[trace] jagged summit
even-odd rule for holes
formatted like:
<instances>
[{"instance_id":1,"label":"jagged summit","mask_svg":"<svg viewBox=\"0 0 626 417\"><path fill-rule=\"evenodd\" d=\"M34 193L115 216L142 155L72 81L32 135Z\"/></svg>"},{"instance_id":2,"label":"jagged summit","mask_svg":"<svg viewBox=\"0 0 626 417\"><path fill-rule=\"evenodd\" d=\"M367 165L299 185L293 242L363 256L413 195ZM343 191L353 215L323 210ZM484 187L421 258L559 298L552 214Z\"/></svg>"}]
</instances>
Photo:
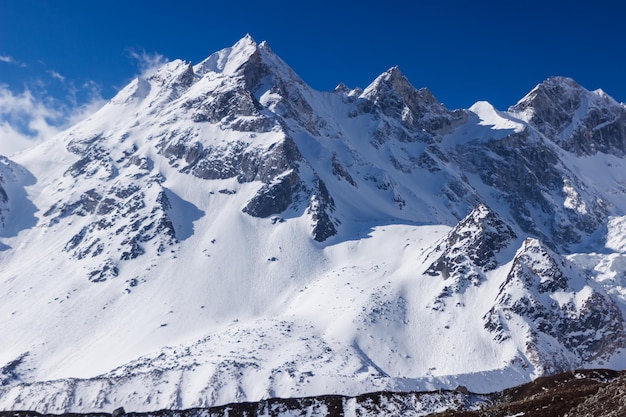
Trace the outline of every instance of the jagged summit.
<instances>
[{"instance_id":1,"label":"jagged summit","mask_svg":"<svg viewBox=\"0 0 626 417\"><path fill-rule=\"evenodd\" d=\"M389 96L395 96L401 98L412 110L417 111L420 109L435 106L442 106L432 93L426 88L416 89L396 65L377 77L363 92L362 97L378 101L383 100Z\"/></svg>"},{"instance_id":2,"label":"jagged summit","mask_svg":"<svg viewBox=\"0 0 626 417\"><path fill-rule=\"evenodd\" d=\"M243 38L236 42L232 47L226 48L214 53L197 65L197 73L203 74L209 71L220 73L232 74L241 67L243 63L249 60L254 56L258 56L259 52L259 46L253 38L247 33Z\"/></svg>"},{"instance_id":3,"label":"jagged summit","mask_svg":"<svg viewBox=\"0 0 626 417\"><path fill-rule=\"evenodd\" d=\"M580 97L587 91L571 78L559 76L555 76L547 79L534 88L516 104L508 109L510 112L518 114L523 118L528 121L532 119L533 115L539 112L544 112L550 109L554 112L569 114L574 113L578 108L580 104Z\"/></svg>"},{"instance_id":4,"label":"jagged summit","mask_svg":"<svg viewBox=\"0 0 626 417\"><path fill-rule=\"evenodd\" d=\"M537 86L515 105L509 108L510 113L527 122L546 136L565 149L580 154L593 154L599 152L621 156L626 155L626 143L624 125L626 118L626 108L618 103L604 92L592 92L586 89L569 77L551 77Z\"/></svg>"},{"instance_id":5,"label":"jagged summit","mask_svg":"<svg viewBox=\"0 0 626 417\"><path fill-rule=\"evenodd\" d=\"M396 65L376 78L363 92L360 97L365 99L377 106L386 115L393 118L402 120L406 126L413 128L420 128L426 131L443 131L451 127L466 116L463 111L452 112L436 99L432 92L426 88L416 89L409 81Z\"/></svg>"},{"instance_id":6,"label":"jagged summit","mask_svg":"<svg viewBox=\"0 0 626 417\"><path fill-rule=\"evenodd\" d=\"M193 68L198 75L212 77L216 75L221 77L239 75L245 77L248 88L254 89L263 77L271 75L284 80L286 82L303 83L294 71L281 59L274 53L266 41L257 43L250 35L246 35L232 46L214 53Z\"/></svg>"}]
</instances>

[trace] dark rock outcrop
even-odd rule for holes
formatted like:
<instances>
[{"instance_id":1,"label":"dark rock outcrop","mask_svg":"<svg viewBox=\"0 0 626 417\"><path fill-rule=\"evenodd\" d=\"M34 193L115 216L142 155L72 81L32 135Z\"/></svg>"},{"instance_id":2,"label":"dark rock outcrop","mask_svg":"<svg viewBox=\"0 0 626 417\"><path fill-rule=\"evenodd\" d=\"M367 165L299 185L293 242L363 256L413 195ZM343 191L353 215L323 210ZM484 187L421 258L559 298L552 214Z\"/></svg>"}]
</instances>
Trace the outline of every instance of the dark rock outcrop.
<instances>
[{"instance_id":1,"label":"dark rock outcrop","mask_svg":"<svg viewBox=\"0 0 626 417\"><path fill-rule=\"evenodd\" d=\"M510 338L509 323L524 321L529 339L526 355L535 366L547 373L554 373L581 366L599 358L608 358L615 352L626 347L626 333L621 310L610 297L589 284L584 274L563 258L534 239L527 239L515 257L509 273L501 286L493 308L484 316L485 328L494 334L494 338L501 342ZM565 351L555 348L553 341L564 347Z\"/></svg>"}]
</instances>

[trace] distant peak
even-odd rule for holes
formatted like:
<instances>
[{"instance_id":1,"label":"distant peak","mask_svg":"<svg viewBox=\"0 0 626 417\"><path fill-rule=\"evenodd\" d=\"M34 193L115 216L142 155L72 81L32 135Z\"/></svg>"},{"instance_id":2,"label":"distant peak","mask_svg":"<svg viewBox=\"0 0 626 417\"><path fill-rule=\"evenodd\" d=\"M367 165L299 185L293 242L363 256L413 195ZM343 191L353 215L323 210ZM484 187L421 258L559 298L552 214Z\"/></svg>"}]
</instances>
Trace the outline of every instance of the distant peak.
<instances>
[{"instance_id":1,"label":"distant peak","mask_svg":"<svg viewBox=\"0 0 626 417\"><path fill-rule=\"evenodd\" d=\"M516 113L520 113L534 109L544 110L555 109L560 109L570 114L577 110L583 98L599 104L604 103L610 105L619 105L616 101L602 90L589 91L573 79L569 77L561 76L553 76L548 78L534 88L516 104L508 110ZM526 119L532 115L528 114Z\"/></svg>"},{"instance_id":2,"label":"distant peak","mask_svg":"<svg viewBox=\"0 0 626 417\"><path fill-rule=\"evenodd\" d=\"M528 121L532 114L522 115L521 113L537 108L561 108L569 113L576 110L579 104L581 95L588 92L573 79L569 77L559 76L552 76L536 86L525 96L513 106L509 108L509 111L519 114L524 120Z\"/></svg>"},{"instance_id":3,"label":"distant peak","mask_svg":"<svg viewBox=\"0 0 626 417\"><path fill-rule=\"evenodd\" d=\"M395 66L381 74L380 78L384 79L392 83L396 84L407 85L405 84L411 85L406 77L399 68L398 66Z\"/></svg>"},{"instance_id":4,"label":"distant peak","mask_svg":"<svg viewBox=\"0 0 626 417\"><path fill-rule=\"evenodd\" d=\"M399 77L403 77L404 79L404 75L401 71L398 66L394 66L392 67L383 74L386 74L390 77L388 78Z\"/></svg>"},{"instance_id":5,"label":"distant peak","mask_svg":"<svg viewBox=\"0 0 626 417\"><path fill-rule=\"evenodd\" d=\"M416 89L402 72L398 66L394 66L380 75L364 90L363 95L367 97L372 97L384 95L391 93L396 94L403 98L407 102L412 101L408 98L415 94L419 99L421 105L431 106L441 104L428 88L424 88Z\"/></svg>"},{"instance_id":6,"label":"distant peak","mask_svg":"<svg viewBox=\"0 0 626 417\"><path fill-rule=\"evenodd\" d=\"M233 45L233 49L249 46L252 46L256 48L257 44L256 42L248 32L247 34L238 41Z\"/></svg>"},{"instance_id":7,"label":"distant peak","mask_svg":"<svg viewBox=\"0 0 626 417\"><path fill-rule=\"evenodd\" d=\"M581 88L581 86L572 78L564 76L553 76L548 78L539 85L542 86L556 86L554 85L569 86L575 88Z\"/></svg>"},{"instance_id":8,"label":"distant peak","mask_svg":"<svg viewBox=\"0 0 626 417\"><path fill-rule=\"evenodd\" d=\"M208 72L231 74L235 73L242 65L259 55L259 46L249 34L247 34L236 42L232 47L226 48L214 53L195 67L196 74L202 75ZM261 46L269 50L264 41Z\"/></svg>"},{"instance_id":9,"label":"distant peak","mask_svg":"<svg viewBox=\"0 0 626 417\"><path fill-rule=\"evenodd\" d=\"M344 93L346 94L350 92L350 88L347 86L342 82L341 82L335 87L334 91L340 93Z\"/></svg>"},{"instance_id":10,"label":"distant peak","mask_svg":"<svg viewBox=\"0 0 626 417\"><path fill-rule=\"evenodd\" d=\"M416 91L416 90L396 65L380 75L364 90L363 95L371 97L387 94L388 93L394 91L402 96L406 95L407 92Z\"/></svg>"}]
</instances>

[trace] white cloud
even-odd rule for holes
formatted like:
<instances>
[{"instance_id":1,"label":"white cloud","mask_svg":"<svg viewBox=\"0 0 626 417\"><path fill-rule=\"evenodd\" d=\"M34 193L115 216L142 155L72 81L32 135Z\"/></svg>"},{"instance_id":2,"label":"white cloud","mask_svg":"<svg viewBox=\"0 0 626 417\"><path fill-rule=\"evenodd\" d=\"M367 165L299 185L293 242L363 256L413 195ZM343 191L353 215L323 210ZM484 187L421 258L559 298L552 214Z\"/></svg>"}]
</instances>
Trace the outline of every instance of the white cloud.
<instances>
[{"instance_id":1,"label":"white cloud","mask_svg":"<svg viewBox=\"0 0 626 417\"><path fill-rule=\"evenodd\" d=\"M21 92L12 91L9 86L0 84L0 155L8 156L36 145L52 137L66 128L87 117L100 108L106 101L99 95L99 87L95 83L82 87L86 89L87 98L84 102L79 104L74 100L64 101L46 96L45 90L35 95L28 87Z\"/></svg>"},{"instance_id":2,"label":"white cloud","mask_svg":"<svg viewBox=\"0 0 626 417\"><path fill-rule=\"evenodd\" d=\"M90 100L75 107L67 114L66 119L65 127L71 126L87 118L100 109L107 101L99 95L93 95Z\"/></svg>"},{"instance_id":3,"label":"white cloud","mask_svg":"<svg viewBox=\"0 0 626 417\"><path fill-rule=\"evenodd\" d=\"M147 78L153 74L157 69L169 61L165 56L158 53L149 53L144 50L141 51L129 50L129 56L133 59L137 61L138 67L140 71L140 77Z\"/></svg>"},{"instance_id":4,"label":"white cloud","mask_svg":"<svg viewBox=\"0 0 626 417\"><path fill-rule=\"evenodd\" d=\"M49 70L48 73L54 78L58 80L63 83L65 82L65 77L56 71L52 70Z\"/></svg>"},{"instance_id":5,"label":"white cloud","mask_svg":"<svg viewBox=\"0 0 626 417\"><path fill-rule=\"evenodd\" d=\"M47 106L41 101L36 100L31 91L27 89L20 93L16 94L5 85L0 85L0 154L9 155L34 145L57 133L59 129L55 127L55 122L60 116L59 111L51 107Z\"/></svg>"},{"instance_id":6,"label":"white cloud","mask_svg":"<svg viewBox=\"0 0 626 417\"><path fill-rule=\"evenodd\" d=\"M0 55L0 62L16 65L23 67L26 65L14 59L13 57L9 56L4 56Z\"/></svg>"}]
</instances>

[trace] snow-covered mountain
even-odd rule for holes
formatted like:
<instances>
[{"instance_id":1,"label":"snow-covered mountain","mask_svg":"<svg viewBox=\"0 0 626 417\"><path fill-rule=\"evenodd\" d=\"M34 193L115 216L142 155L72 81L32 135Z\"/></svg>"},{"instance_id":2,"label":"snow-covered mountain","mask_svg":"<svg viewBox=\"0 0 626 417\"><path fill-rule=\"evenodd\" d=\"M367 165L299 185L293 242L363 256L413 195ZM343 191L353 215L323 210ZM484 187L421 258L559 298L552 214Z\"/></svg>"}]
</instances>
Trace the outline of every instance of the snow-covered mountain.
<instances>
[{"instance_id":1,"label":"snow-covered mountain","mask_svg":"<svg viewBox=\"0 0 626 417\"><path fill-rule=\"evenodd\" d=\"M415 89L397 67L389 69L363 90L340 85L332 92L314 91L263 42L258 44L250 36L194 65L177 59L145 78L137 78L94 115L37 147L0 162L0 294L0 408L49 412L110 410L119 405L135 411L208 406L267 398L333 394L352 395L379 390L409 391L464 386L475 392L492 392L544 374L580 367L626 367L626 236L626 107L599 90L591 93L567 77L549 78L506 112L481 101L467 110L449 110L426 89Z\"/></svg>"}]
</instances>

